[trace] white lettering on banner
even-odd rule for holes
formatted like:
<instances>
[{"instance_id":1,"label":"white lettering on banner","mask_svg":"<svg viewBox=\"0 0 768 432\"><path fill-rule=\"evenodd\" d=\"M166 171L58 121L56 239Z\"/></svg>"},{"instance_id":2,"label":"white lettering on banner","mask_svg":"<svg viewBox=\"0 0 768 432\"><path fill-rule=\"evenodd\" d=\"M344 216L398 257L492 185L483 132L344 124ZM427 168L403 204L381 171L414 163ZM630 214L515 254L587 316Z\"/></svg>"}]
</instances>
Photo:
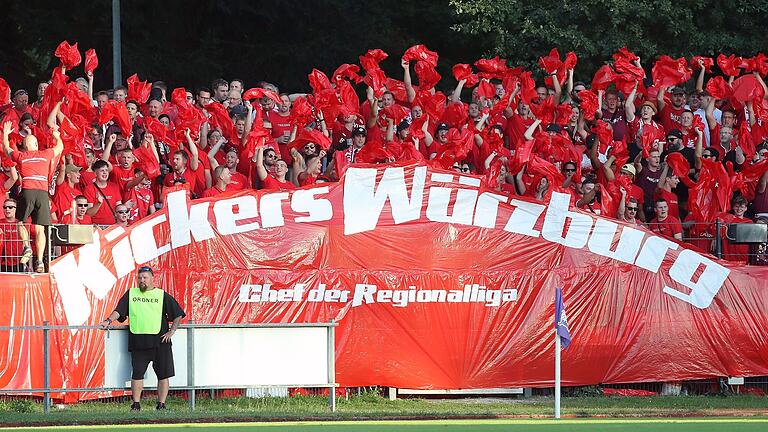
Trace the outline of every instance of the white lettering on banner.
<instances>
[{"instance_id":1,"label":"white lettering on banner","mask_svg":"<svg viewBox=\"0 0 768 432\"><path fill-rule=\"evenodd\" d=\"M415 286L410 286L406 289L380 289L377 285L369 284L356 284L353 292L351 307L356 307L366 304L390 304L394 307L406 307L413 303L478 303L488 307L497 307L505 303L517 301L518 295L518 290L509 288L491 289L479 284L467 284L461 289L446 290L442 289L419 289ZM242 303L272 303L305 301L310 302L339 303L348 303L350 291L346 289L328 289L326 285L321 283L317 288L309 290L305 298L306 284L297 284L290 288L275 290L271 288L271 284L243 284L239 290L238 301Z\"/></svg>"},{"instance_id":2,"label":"white lettering on banner","mask_svg":"<svg viewBox=\"0 0 768 432\"><path fill-rule=\"evenodd\" d=\"M613 247L619 224L569 208L569 195L553 192L548 205L513 199L507 205L505 196L479 190L476 178L444 173L431 173L426 204L427 166L413 168L412 178L407 179L404 167L386 167L377 183L378 169L349 167L342 185L344 234L350 235L375 229L380 223L381 213L390 214L395 225L417 220L423 216L432 222L469 225L519 234L548 241L589 252L658 273L665 259L673 261L668 276L673 282L692 291L687 294L665 285L662 292L700 308L708 308L730 273L729 269L691 250L679 250L679 243L627 226L622 226L617 245ZM189 202L184 190L168 194L166 212L156 214L141 221L126 232L114 229L102 237L98 232L94 236L94 242L64 256L51 266L69 325L83 324L90 315L90 303L85 291L90 291L96 299L104 299L118 279L127 276L135 267L164 255L173 249L212 238L285 225L284 204L289 199L291 211L302 214L293 216L293 223L328 221L333 217L333 205L329 199L316 197L330 192L328 185L303 190L245 195L213 201L213 212L210 202ZM370 285L359 285L351 295L354 304L390 303L398 307L420 302L463 301L464 292L417 290L386 290ZM310 293L309 297L328 302L341 301L345 294L323 287L324 292ZM271 298L271 288L252 286L240 299ZM156 225L165 228L157 231L170 232L170 242L160 245L154 233ZM498 304L491 290L485 290L482 303ZM102 241L106 246L104 262L100 261ZM507 221L498 221L500 214L507 215ZM452 196L456 197L450 210Z\"/></svg>"},{"instance_id":3,"label":"white lettering on banner","mask_svg":"<svg viewBox=\"0 0 768 432\"><path fill-rule=\"evenodd\" d=\"M411 198L407 196L408 191L403 167L386 169L377 188L376 179L378 170L374 168L358 168L348 169L345 175L343 204L344 212L344 234L349 235L375 229L386 200L390 201L392 217L395 224L416 220L420 217L422 208L424 190L427 168L423 167L416 168L412 179Z\"/></svg>"}]
</instances>

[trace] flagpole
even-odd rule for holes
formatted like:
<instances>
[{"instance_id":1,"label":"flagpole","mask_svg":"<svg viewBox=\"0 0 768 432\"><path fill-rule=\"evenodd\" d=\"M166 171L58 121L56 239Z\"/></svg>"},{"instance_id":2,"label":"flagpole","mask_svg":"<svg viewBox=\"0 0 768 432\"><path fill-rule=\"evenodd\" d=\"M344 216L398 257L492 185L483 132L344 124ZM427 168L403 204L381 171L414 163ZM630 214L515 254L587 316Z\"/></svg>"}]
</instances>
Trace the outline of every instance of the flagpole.
<instances>
[{"instance_id":1,"label":"flagpole","mask_svg":"<svg viewBox=\"0 0 768 432\"><path fill-rule=\"evenodd\" d=\"M561 343L560 338L557 333L557 329L555 329L555 418L558 419L561 417L560 412L561 384L561 370L560 366L561 354Z\"/></svg>"}]
</instances>

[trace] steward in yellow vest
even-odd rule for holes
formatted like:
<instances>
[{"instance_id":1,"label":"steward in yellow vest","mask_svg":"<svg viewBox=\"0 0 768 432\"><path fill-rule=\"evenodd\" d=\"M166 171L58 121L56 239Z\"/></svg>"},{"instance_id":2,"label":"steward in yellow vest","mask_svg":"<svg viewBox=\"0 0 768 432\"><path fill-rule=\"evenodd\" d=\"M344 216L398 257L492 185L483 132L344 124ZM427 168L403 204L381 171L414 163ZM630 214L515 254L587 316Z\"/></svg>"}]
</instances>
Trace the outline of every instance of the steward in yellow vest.
<instances>
[{"instance_id":1,"label":"steward in yellow vest","mask_svg":"<svg viewBox=\"0 0 768 432\"><path fill-rule=\"evenodd\" d=\"M132 412L140 410L140 401L143 388L143 379L150 362L158 379L158 399L157 410L165 409L165 401L168 393L169 379L175 375L173 360L171 339L185 314L175 299L161 289L154 286L153 281L154 275L151 267L142 267L137 271L138 287L129 289L120 299L114 311L101 324L102 328L107 328L114 320L123 321L129 318L129 328L128 349L131 353L133 366L131 385L133 396ZM172 320L171 328L167 323Z\"/></svg>"}]
</instances>

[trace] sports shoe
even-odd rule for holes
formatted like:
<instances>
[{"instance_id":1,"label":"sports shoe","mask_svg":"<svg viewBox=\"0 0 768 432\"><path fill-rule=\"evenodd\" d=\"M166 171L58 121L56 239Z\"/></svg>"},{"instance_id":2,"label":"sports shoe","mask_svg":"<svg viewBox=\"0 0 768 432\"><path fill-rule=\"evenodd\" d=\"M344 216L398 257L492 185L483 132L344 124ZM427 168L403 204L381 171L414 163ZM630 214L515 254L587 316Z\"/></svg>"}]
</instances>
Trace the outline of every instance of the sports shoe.
<instances>
[{"instance_id":1,"label":"sports shoe","mask_svg":"<svg viewBox=\"0 0 768 432\"><path fill-rule=\"evenodd\" d=\"M138 402L133 402L131 406L131 411L140 411L141 409L140 403Z\"/></svg>"},{"instance_id":2,"label":"sports shoe","mask_svg":"<svg viewBox=\"0 0 768 432\"><path fill-rule=\"evenodd\" d=\"M158 402L156 408L156 410L165 410L167 409L165 403L162 403Z\"/></svg>"},{"instance_id":3,"label":"sports shoe","mask_svg":"<svg viewBox=\"0 0 768 432\"><path fill-rule=\"evenodd\" d=\"M23 249L22 255L19 261L21 265L25 265L29 262L33 255L33 251L32 250L29 246L25 246Z\"/></svg>"}]
</instances>

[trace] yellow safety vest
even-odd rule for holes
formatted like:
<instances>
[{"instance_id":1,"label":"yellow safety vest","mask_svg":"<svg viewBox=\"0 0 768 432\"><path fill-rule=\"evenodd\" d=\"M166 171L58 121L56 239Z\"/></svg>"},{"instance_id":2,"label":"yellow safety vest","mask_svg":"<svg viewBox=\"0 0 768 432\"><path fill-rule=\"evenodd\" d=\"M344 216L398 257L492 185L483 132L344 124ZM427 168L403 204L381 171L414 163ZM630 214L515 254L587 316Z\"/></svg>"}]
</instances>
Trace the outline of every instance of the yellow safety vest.
<instances>
[{"instance_id":1,"label":"yellow safety vest","mask_svg":"<svg viewBox=\"0 0 768 432\"><path fill-rule=\"evenodd\" d=\"M155 335L160 332L162 319L164 295L164 290L157 288L143 292L138 288L131 288L129 291L129 324L130 332L134 334L150 334Z\"/></svg>"}]
</instances>

